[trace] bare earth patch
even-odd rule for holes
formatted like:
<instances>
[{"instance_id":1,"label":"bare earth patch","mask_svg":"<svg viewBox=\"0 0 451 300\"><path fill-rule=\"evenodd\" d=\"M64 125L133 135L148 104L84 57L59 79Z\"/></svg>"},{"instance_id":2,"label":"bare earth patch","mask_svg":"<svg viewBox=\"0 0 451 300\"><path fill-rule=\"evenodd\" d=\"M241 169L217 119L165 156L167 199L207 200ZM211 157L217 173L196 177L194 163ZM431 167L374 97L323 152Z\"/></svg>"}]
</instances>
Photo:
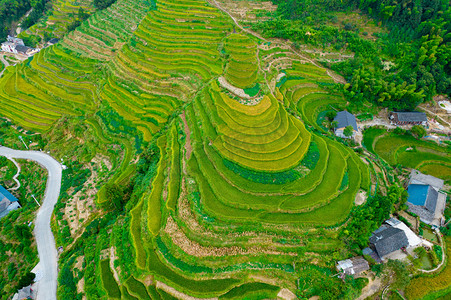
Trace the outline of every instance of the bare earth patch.
<instances>
[{"instance_id":1,"label":"bare earth patch","mask_svg":"<svg viewBox=\"0 0 451 300\"><path fill-rule=\"evenodd\" d=\"M284 288L280 290L277 296L278 297L287 300L292 300L297 299L296 295L294 294L289 290L285 288Z\"/></svg>"},{"instance_id":2,"label":"bare earth patch","mask_svg":"<svg viewBox=\"0 0 451 300\"><path fill-rule=\"evenodd\" d=\"M190 300L204 299L205 300L216 300L219 298L197 298L189 296L183 293L178 291L172 287L169 286L164 283L157 281L156 287L159 289L163 290L169 294L177 298L177 299Z\"/></svg>"}]
</instances>

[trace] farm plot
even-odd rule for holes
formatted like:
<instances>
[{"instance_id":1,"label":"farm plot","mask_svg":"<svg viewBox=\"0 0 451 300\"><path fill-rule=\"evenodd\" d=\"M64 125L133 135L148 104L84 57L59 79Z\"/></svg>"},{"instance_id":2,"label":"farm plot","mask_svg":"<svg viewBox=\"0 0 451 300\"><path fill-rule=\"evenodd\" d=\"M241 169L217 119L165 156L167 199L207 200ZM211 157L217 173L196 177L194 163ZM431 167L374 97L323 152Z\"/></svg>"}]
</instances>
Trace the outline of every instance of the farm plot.
<instances>
[{"instance_id":1,"label":"farm plot","mask_svg":"<svg viewBox=\"0 0 451 300\"><path fill-rule=\"evenodd\" d=\"M117 52L130 38L140 22L145 16L150 7L147 1L118 0L108 8L97 12L84 22L78 28L67 35L60 43L64 46L70 48L74 51L88 57L101 60L111 60Z\"/></svg>"},{"instance_id":2,"label":"farm plot","mask_svg":"<svg viewBox=\"0 0 451 300\"><path fill-rule=\"evenodd\" d=\"M81 59L75 55L68 55L69 50L60 49L56 52L51 48L47 48L34 56L28 64L20 64L8 69L0 82L1 93L0 102L4 103L4 115L30 129L38 131L46 131L63 115L80 115L80 111L93 112L95 100L95 86L90 82L82 78L88 74L81 69L75 71L70 67L74 65L84 65L87 69L95 63L88 59Z\"/></svg>"},{"instance_id":3,"label":"farm plot","mask_svg":"<svg viewBox=\"0 0 451 300\"><path fill-rule=\"evenodd\" d=\"M418 169L423 172L443 179L449 182L451 173L451 160L448 149L433 142L420 140L408 135L398 135L394 133L387 133L383 131L368 130L365 134L367 143L373 148L374 152L380 156L389 163L393 165L399 164L405 167Z\"/></svg>"},{"instance_id":4,"label":"farm plot","mask_svg":"<svg viewBox=\"0 0 451 300\"><path fill-rule=\"evenodd\" d=\"M52 8L48 17L41 20L37 23L26 30L20 33L19 37L25 37L36 36L39 40L46 35L52 37L62 37L67 31L67 25L74 21L78 16L80 9L82 9L85 13L89 14L93 13L95 9L92 0L80 0L76 1L66 0L56 0L51 2L52 4Z\"/></svg>"},{"instance_id":5,"label":"farm plot","mask_svg":"<svg viewBox=\"0 0 451 300\"><path fill-rule=\"evenodd\" d=\"M230 56L227 64L225 76L229 83L236 87L245 89L246 88L250 88L254 86L256 82L258 70L257 51L257 46L255 42L251 40L248 36L239 34L231 34L225 39L224 46L225 53Z\"/></svg>"},{"instance_id":6,"label":"farm plot","mask_svg":"<svg viewBox=\"0 0 451 300\"><path fill-rule=\"evenodd\" d=\"M104 210L122 210L111 225L103 214L102 238L92 245L97 253L85 251L87 258L108 249L115 253L114 266L107 260L96 261L94 274L101 282L85 277L86 292L98 291L99 298L148 299L195 297L216 297L221 299L254 298L276 298L281 286L295 291L300 266L314 265L327 269L333 265L340 248L342 256L349 254L335 227L347 219L359 189L369 189L368 168L353 151L315 131L317 116L322 110L344 105L343 99L328 92L327 85L333 82L323 69L302 62L287 48L276 45L266 47L245 33L233 33L233 22L223 13L203 0L163 0L156 2L119 0L109 8L94 14L59 44L43 50L32 59L7 71L0 81L0 103L10 104L4 114L21 125L40 131L48 130L63 116L76 116L99 142L115 145L107 155L112 157L111 175L97 194L97 204ZM245 105L218 86L218 77L225 76L230 83L238 87L252 89L263 75L256 64L261 62L275 88L275 95L263 95L267 87L262 85L257 103ZM111 188L134 185L125 205L111 195Z\"/></svg>"}]
</instances>

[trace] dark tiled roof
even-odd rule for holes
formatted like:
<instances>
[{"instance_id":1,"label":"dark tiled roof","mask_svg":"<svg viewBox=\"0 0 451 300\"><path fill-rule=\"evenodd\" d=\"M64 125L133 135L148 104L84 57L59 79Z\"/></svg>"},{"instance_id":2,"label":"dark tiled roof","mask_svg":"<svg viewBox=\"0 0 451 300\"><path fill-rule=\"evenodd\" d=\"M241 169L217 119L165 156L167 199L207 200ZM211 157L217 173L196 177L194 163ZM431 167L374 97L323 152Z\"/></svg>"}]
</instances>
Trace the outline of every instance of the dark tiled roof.
<instances>
[{"instance_id":1,"label":"dark tiled roof","mask_svg":"<svg viewBox=\"0 0 451 300\"><path fill-rule=\"evenodd\" d=\"M342 111L338 112L334 120L338 122L338 124L337 128L341 128L349 126L351 126L357 131L358 129L355 116L350 113L346 111Z\"/></svg>"},{"instance_id":2,"label":"dark tiled roof","mask_svg":"<svg viewBox=\"0 0 451 300\"><path fill-rule=\"evenodd\" d=\"M398 121L403 122L420 122L427 121L427 117L425 113L421 112L397 112Z\"/></svg>"},{"instance_id":3,"label":"dark tiled roof","mask_svg":"<svg viewBox=\"0 0 451 300\"><path fill-rule=\"evenodd\" d=\"M425 205L426 209L427 209L433 213L435 213L436 207L437 205L438 193L433 187L429 186L428 191L427 197Z\"/></svg>"},{"instance_id":4,"label":"dark tiled roof","mask_svg":"<svg viewBox=\"0 0 451 300\"><path fill-rule=\"evenodd\" d=\"M374 246L379 256L382 257L393 252L409 245L407 237L404 232L400 229L392 227L386 227L382 230L378 230L370 237L370 241Z\"/></svg>"},{"instance_id":5,"label":"dark tiled roof","mask_svg":"<svg viewBox=\"0 0 451 300\"><path fill-rule=\"evenodd\" d=\"M28 49L30 49L29 47L21 45L17 45L15 48L18 52L25 53L26 53Z\"/></svg>"},{"instance_id":6,"label":"dark tiled roof","mask_svg":"<svg viewBox=\"0 0 451 300\"><path fill-rule=\"evenodd\" d=\"M6 198L11 202L18 201L18 199L16 198L8 191L2 186L0 184L0 201Z\"/></svg>"},{"instance_id":7,"label":"dark tiled roof","mask_svg":"<svg viewBox=\"0 0 451 300\"><path fill-rule=\"evenodd\" d=\"M55 44L60 40L57 38L53 38L49 40L48 43Z\"/></svg>"}]
</instances>

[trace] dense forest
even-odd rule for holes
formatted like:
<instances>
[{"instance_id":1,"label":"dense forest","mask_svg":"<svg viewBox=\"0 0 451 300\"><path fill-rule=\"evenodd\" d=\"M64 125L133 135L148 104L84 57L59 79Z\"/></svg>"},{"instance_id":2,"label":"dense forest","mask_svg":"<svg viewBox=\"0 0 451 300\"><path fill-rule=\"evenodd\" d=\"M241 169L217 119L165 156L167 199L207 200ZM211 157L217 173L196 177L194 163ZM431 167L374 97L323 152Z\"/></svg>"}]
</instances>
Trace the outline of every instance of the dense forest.
<instances>
[{"instance_id":1,"label":"dense forest","mask_svg":"<svg viewBox=\"0 0 451 300\"><path fill-rule=\"evenodd\" d=\"M28 12L32 7L33 9L31 12L22 22L22 27L27 28L35 24L51 4L48 0L17 0L13 1L9 0L0 0L0 41L5 40L10 30L10 27L12 23L17 21Z\"/></svg>"},{"instance_id":2,"label":"dense forest","mask_svg":"<svg viewBox=\"0 0 451 300\"><path fill-rule=\"evenodd\" d=\"M343 1L333 0L329 1L311 0L272 0L278 7L276 15L268 20L254 24L252 28L262 31L264 35L290 39L296 43L304 43L325 49L350 50L355 53L354 58L340 63L333 63L326 65L345 76L349 83L345 88L345 94L356 103L368 101L397 110L412 110L422 102L431 100L435 94L451 94L451 10L449 2L445 0L393 1L359 1L353 0ZM336 12L358 11L374 19L379 25L387 28L387 33L378 33L376 40L362 38L359 28L351 22L344 24L337 24ZM392 63L392 67L384 68L386 62Z\"/></svg>"},{"instance_id":3,"label":"dense forest","mask_svg":"<svg viewBox=\"0 0 451 300\"><path fill-rule=\"evenodd\" d=\"M31 0L18 0L14 1L8 0L0 0L0 40L5 39L9 31L8 27L10 26L11 22L19 20L31 7Z\"/></svg>"}]
</instances>

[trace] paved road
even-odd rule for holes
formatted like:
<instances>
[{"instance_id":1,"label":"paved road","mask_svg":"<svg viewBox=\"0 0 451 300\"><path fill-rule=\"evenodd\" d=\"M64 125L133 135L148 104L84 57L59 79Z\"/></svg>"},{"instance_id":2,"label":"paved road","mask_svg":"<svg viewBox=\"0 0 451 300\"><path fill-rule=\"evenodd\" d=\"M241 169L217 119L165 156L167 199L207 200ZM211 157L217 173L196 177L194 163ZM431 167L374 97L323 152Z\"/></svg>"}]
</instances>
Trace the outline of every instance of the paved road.
<instances>
[{"instance_id":1,"label":"paved road","mask_svg":"<svg viewBox=\"0 0 451 300\"><path fill-rule=\"evenodd\" d=\"M10 65L9 62L4 59L4 55L0 55L0 60L3 64L4 65L4 69L0 72L0 76L1 78L3 74L6 69L6 67L8 67Z\"/></svg>"},{"instance_id":2,"label":"paved road","mask_svg":"<svg viewBox=\"0 0 451 300\"><path fill-rule=\"evenodd\" d=\"M23 151L15 150L5 147L0 146L0 155L10 158L33 160L48 170L48 176L45 194L36 218L34 232L37 244L40 268L42 277L38 282L38 287L37 300L56 300L57 278L57 252L53 235L50 226L50 220L54 206L57 202L60 193L62 174L62 167L60 163L50 156L42 152L32 151Z\"/></svg>"}]
</instances>

